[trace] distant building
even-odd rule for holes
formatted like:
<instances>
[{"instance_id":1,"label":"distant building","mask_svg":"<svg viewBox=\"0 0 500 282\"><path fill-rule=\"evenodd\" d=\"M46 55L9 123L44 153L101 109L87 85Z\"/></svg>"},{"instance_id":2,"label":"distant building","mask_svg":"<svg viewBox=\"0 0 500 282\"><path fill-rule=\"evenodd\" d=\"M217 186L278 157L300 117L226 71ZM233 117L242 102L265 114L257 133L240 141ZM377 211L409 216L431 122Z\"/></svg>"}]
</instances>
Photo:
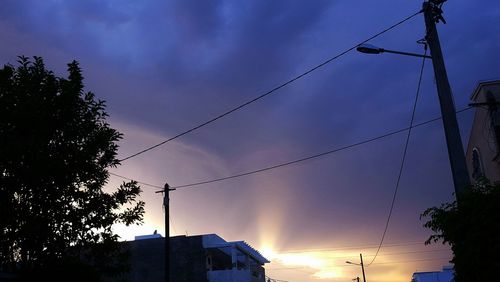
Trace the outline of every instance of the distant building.
<instances>
[{"instance_id":1,"label":"distant building","mask_svg":"<svg viewBox=\"0 0 500 282\"><path fill-rule=\"evenodd\" d=\"M244 241L228 242L214 234L195 236L178 236L170 238L171 250L170 268L171 270L171 282L265 282L265 270L263 265L270 262ZM164 281L164 239L158 235L136 236L136 240L124 243L130 254L130 272L125 276L125 280L132 282L139 281L143 282Z\"/></svg>"},{"instance_id":2,"label":"distant building","mask_svg":"<svg viewBox=\"0 0 500 282\"><path fill-rule=\"evenodd\" d=\"M453 282L454 280L454 271L452 266L446 266L445 268L444 266L442 271L428 272L417 272L413 273L412 279L411 282Z\"/></svg>"},{"instance_id":3,"label":"distant building","mask_svg":"<svg viewBox=\"0 0 500 282\"><path fill-rule=\"evenodd\" d=\"M470 176L473 182L484 176L493 182L500 181L500 87L500 80L480 82L471 96L471 101L475 108L475 114L467 148L466 157L467 164Z\"/></svg>"}]
</instances>

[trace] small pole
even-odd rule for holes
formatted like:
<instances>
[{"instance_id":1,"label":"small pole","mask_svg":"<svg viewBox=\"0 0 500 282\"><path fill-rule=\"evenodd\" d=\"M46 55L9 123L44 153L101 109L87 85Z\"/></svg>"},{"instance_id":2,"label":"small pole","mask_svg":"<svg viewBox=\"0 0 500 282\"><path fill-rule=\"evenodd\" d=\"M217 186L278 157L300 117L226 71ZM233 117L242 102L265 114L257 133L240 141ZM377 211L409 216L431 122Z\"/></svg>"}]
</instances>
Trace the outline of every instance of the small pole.
<instances>
[{"instance_id":1,"label":"small pole","mask_svg":"<svg viewBox=\"0 0 500 282\"><path fill-rule=\"evenodd\" d=\"M170 243L169 236L170 238L169 225L169 193L170 191L174 191L175 189L170 188L169 184L165 182L164 189L156 192L157 193L163 193L164 195L163 203L164 207L164 211L165 217L164 216L165 228L164 257L164 262L165 280L166 282L170 282Z\"/></svg>"},{"instance_id":2,"label":"small pole","mask_svg":"<svg viewBox=\"0 0 500 282\"><path fill-rule=\"evenodd\" d=\"M360 259L361 263L360 263L362 268L363 282L366 282L366 280L364 266L362 255L360 252ZM359 278L358 276L358 280L359 282Z\"/></svg>"}]
</instances>

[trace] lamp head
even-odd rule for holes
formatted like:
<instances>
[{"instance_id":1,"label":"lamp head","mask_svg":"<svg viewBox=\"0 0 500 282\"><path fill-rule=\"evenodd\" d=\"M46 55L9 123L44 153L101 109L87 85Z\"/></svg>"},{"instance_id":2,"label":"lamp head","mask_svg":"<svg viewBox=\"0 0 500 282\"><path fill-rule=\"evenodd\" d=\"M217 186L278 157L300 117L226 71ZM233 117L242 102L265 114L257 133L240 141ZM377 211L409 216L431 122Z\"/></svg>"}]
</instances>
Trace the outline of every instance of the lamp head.
<instances>
[{"instance_id":1,"label":"lamp head","mask_svg":"<svg viewBox=\"0 0 500 282\"><path fill-rule=\"evenodd\" d=\"M384 52L384 49L370 44L361 44L355 49L360 52L370 54L379 54Z\"/></svg>"}]
</instances>

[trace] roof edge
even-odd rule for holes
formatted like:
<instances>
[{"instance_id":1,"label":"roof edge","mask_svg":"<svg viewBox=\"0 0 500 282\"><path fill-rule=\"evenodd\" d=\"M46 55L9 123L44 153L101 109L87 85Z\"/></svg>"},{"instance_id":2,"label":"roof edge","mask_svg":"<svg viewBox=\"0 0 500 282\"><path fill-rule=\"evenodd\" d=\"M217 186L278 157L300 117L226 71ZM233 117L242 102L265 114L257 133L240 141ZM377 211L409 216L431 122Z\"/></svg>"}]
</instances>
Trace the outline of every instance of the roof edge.
<instances>
[{"instance_id":1,"label":"roof edge","mask_svg":"<svg viewBox=\"0 0 500 282\"><path fill-rule=\"evenodd\" d=\"M488 80L478 81L474 90L470 97L470 100L474 100L476 98L480 91L482 87L489 85L496 84L500 84L500 79L496 79L492 80Z\"/></svg>"}]
</instances>

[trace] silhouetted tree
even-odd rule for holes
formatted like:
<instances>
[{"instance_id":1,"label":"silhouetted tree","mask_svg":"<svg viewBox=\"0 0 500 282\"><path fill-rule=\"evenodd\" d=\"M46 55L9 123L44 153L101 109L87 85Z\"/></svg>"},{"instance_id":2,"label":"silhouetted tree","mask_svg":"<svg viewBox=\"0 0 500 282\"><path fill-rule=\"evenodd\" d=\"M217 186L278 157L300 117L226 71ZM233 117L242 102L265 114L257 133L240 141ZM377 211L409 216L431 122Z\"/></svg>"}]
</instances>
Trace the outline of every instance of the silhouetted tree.
<instances>
[{"instance_id":1,"label":"silhouetted tree","mask_svg":"<svg viewBox=\"0 0 500 282\"><path fill-rule=\"evenodd\" d=\"M488 180L483 180L468 189L460 198L460 203L455 202L442 204L441 206L427 209L421 216L431 218L423 225L436 233L427 240L426 244L440 241L451 246L454 255L452 261L455 267L455 282L486 281L496 280L500 266L500 239L499 235L500 229L500 182L492 185Z\"/></svg>"},{"instance_id":2,"label":"silhouetted tree","mask_svg":"<svg viewBox=\"0 0 500 282\"><path fill-rule=\"evenodd\" d=\"M110 127L106 121L105 102L95 99L94 93L83 91L83 78L78 63L74 61L68 65L69 78L58 77L45 68L43 60L36 56L33 61L21 56L17 67L5 65L0 71L0 270L36 274L50 273L55 281L53 269L66 270L61 272L81 273L80 279L95 281L102 271L116 270L116 260L109 260L110 254L116 259L119 253L117 241L118 236L112 233L111 225L122 222L128 225L142 222L145 203L136 199L141 191L136 182L123 183L115 192L107 193L102 190L109 177L107 169L119 165L116 142L121 138L121 134ZM66 281L78 281L76 276Z\"/></svg>"}]
</instances>

